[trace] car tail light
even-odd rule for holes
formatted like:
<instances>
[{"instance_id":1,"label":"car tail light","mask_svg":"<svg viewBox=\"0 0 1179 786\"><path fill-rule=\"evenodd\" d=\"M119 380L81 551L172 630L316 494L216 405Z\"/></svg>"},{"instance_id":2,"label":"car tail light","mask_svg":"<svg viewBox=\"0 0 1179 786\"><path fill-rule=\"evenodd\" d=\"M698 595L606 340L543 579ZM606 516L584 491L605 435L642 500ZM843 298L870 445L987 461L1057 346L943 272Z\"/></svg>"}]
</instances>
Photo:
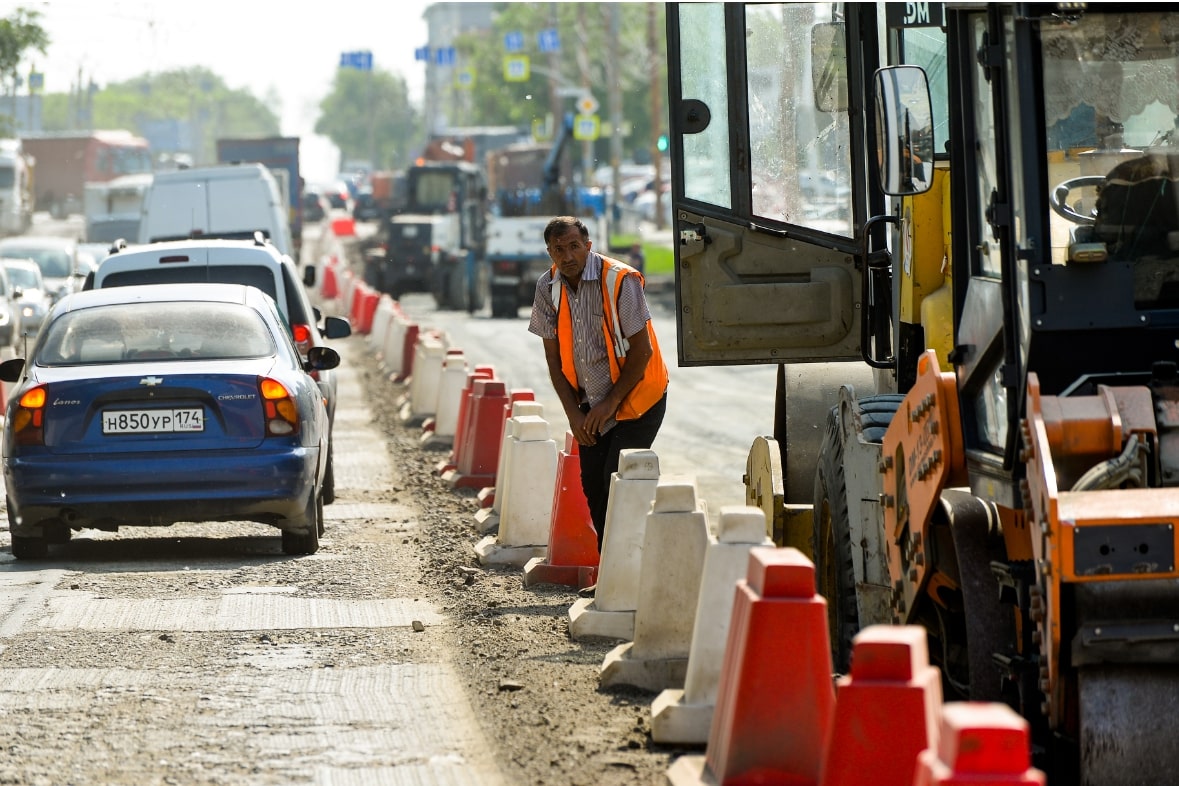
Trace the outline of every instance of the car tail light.
<instances>
[{"instance_id":1,"label":"car tail light","mask_svg":"<svg viewBox=\"0 0 1179 786\"><path fill-rule=\"evenodd\" d=\"M44 445L43 415L47 397L46 390L42 385L26 391L20 398L12 418L12 430L17 444L24 445Z\"/></svg>"},{"instance_id":2,"label":"car tail light","mask_svg":"<svg viewBox=\"0 0 1179 786\"><path fill-rule=\"evenodd\" d=\"M308 325L294 322L291 326L293 339L301 355L306 356L312 345L312 328Z\"/></svg>"},{"instance_id":3,"label":"car tail light","mask_svg":"<svg viewBox=\"0 0 1179 786\"><path fill-rule=\"evenodd\" d=\"M259 383L260 391L262 396L265 412L267 434L273 436L289 436L298 433L299 423L297 407L287 387L280 382L268 377L262 377Z\"/></svg>"},{"instance_id":4,"label":"car tail light","mask_svg":"<svg viewBox=\"0 0 1179 786\"><path fill-rule=\"evenodd\" d=\"M504 274L512 274L515 272L516 266L514 262L510 260L504 260L495 260L493 264L493 272Z\"/></svg>"}]
</instances>

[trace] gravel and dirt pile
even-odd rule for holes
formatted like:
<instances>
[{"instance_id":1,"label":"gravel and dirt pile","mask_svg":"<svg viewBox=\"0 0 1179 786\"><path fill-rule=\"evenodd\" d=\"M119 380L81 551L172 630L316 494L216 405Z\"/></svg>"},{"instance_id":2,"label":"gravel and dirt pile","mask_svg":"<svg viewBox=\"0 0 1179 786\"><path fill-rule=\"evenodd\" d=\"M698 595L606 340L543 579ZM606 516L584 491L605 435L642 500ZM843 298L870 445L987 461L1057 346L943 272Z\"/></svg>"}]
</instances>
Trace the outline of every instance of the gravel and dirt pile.
<instances>
[{"instance_id":1,"label":"gravel and dirt pile","mask_svg":"<svg viewBox=\"0 0 1179 786\"><path fill-rule=\"evenodd\" d=\"M450 448L421 446L421 425L403 423L397 414L397 401L405 389L386 380L371 353L365 355L364 386L375 421L387 437L394 471L396 502L420 507L420 567L426 594L454 623L446 633L457 673L465 675L467 693L510 783L554 785L663 784L670 763L680 754L702 752L655 745L650 736L650 705L656 694L632 688L600 688L599 671L605 655L620 642L611 640L574 641L568 634L568 609L578 598L575 588L555 585L524 586L521 568L480 565L474 547L483 536L476 528L474 517L479 508L476 490L452 488L437 472L437 464L449 456Z\"/></svg>"}]
</instances>

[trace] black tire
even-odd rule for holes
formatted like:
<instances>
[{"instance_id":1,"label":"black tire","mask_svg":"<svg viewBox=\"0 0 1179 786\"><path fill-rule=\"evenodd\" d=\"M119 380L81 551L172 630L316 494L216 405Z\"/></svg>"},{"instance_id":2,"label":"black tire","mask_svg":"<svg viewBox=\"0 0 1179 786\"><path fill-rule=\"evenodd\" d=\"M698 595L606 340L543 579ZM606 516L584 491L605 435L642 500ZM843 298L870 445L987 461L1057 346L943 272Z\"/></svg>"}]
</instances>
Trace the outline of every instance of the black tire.
<instances>
[{"instance_id":1,"label":"black tire","mask_svg":"<svg viewBox=\"0 0 1179 786\"><path fill-rule=\"evenodd\" d=\"M446 275L446 308L458 311L466 310L468 298L468 283L464 268L457 264L452 266Z\"/></svg>"},{"instance_id":2,"label":"black tire","mask_svg":"<svg viewBox=\"0 0 1179 786\"><path fill-rule=\"evenodd\" d=\"M327 461L324 478L321 489L321 498L324 505L333 503L335 499L334 482L334 465L332 448L329 442Z\"/></svg>"},{"instance_id":3,"label":"black tire","mask_svg":"<svg viewBox=\"0 0 1179 786\"><path fill-rule=\"evenodd\" d=\"M518 314L517 298L514 291L493 291L491 295L491 316L494 318L516 318Z\"/></svg>"},{"instance_id":4,"label":"black tire","mask_svg":"<svg viewBox=\"0 0 1179 786\"><path fill-rule=\"evenodd\" d=\"M308 503L306 511L307 523L307 530L303 532L282 531L282 550L284 554L293 555L308 555L316 553L319 547L319 536L323 523L323 503L321 495L313 493Z\"/></svg>"},{"instance_id":5,"label":"black tire","mask_svg":"<svg viewBox=\"0 0 1179 786\"><path fill-rule=\"evenodd\" d=\"M467 301L467 310L470 315L480 312L487 304L489 290L490 286L485 266L476 261L476 266L471 276L470 285Z\"/></svg>"},{"instance_id":6,"label":"black tire","mask_svg":"<svg viewBox=\"0 0 1179 786\"><path fill-rule=\"evenodd\" d=\"M11 553L15 559L44 559L48 554L48 541L43 537L30 537L11 534ZM6 497L6 507L10 533L14 533L16 520L10 498Z\"/></svg>"},{"instance_id":7,"label":"black tire","mask_svg":"<svg viewBox=\"0 0 1179 786\"><path fill-rule=\"evenodd\" d=\"M833 668L840 673L847 673L850 663L852 640L859 629L859 624L843 451L840 435L839 410L837 406L829 412L819 454L814 489L812 548L815 559L816 590L827 599L828 622ZM879 444L903 397L898 395L880 395L857 401L863 436L867 441Z\"/></svg>"},{"instance_id":8,"label":"black tire","mask_svg":"<svg viewBox=\"0 0 1179 786\"><path fill-rule=\"evenodd\" d=\"M364 274L365 283L380 293L385 291L385 284L384 275L380 265L373 262L368 262L365 267L365 276Z\"/></svg>"}]
</instances>

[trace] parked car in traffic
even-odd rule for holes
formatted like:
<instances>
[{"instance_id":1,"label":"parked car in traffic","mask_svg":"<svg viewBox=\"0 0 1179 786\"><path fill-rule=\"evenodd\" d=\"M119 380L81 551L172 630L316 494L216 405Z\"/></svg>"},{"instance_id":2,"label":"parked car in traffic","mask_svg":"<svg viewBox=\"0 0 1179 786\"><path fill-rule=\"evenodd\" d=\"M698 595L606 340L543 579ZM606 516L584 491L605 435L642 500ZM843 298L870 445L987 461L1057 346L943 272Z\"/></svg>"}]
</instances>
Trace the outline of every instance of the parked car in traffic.
<instances>
[{"instance_id":1,"label":"parked car in traffic","mask_svg":"<svg viewBox=\"0 0 1179 786\"><path fill-rule=\"evenodd\" d=\"M13 285L6 269L0 266L0 348L15 346L22 334L21 321L21 312L18 300L21 293L18 287Z\"/></svg>"},{"instance_id":2,"label":"parked car in traffic","mask_svg":"<svg viewBox=\"0 0 1179 786\"><path fill-rule=\"evenodd\" d=\"M50 305L50 298L45 290L40 268L36 263L28 259L0 258L0 264L4 269L13 288L19 290L19 295L15 300L20 313L20 336L36 336Z\"/></svg>"},{"instance_id":3,"label":"parked car in traffic","mask_svg":"<svg viewBox=\"0 0 1179 786\"><path fill-rule=\"evenodd\" d=\"M51 300L79 290L89 270L79 252L78 241L70 237L23 235L0 239L0 257L32 259L40 268L44 287Z\"/></svg>"},{"instance_id":4,"label":"parked car in traffic","mask_svg":"<svg viewBox=\"0 0 1179 786\"><path fill-rule=\"evenodd\" d=\"M360 221L367 221L379 219L382 212L379 204L375 197L371 188L365 187L361 187L358 191L353 203L352 214L354 219Z\"/></svg>"},{"instance_id":5,"label":"parked car in traffic","mask_svg":"<svg viewBox=\"0 0 1179 786\"><path fill-rule=\"evenodd\" d=\"M304 189L302 198L303 202L303 217L305 222L312 223L323 221L330 211L330 205L322 193L314 187L308 187Z\"/></svg>"},{"instance_id":6,"label":"parked car in traffic","mask_svg":"<svg viewBox=\"0 0 1179 786\"><path fill-rule=\"evenodd\" d=\"M340 181L336 181L332 183L326 184L321 189L323 194L327 199L331 208L347 210L351 199L351 194L346 183Z\"/></svg>"},{"instance_id":7,"label":"parked car in traffic","mask_svg":"<svg viewBox=\"0 0 1179 786\"><path fill-rule=\"evenodd\" d=\"M308 371L327 371L339 364L339 355L329 347L313 347L305 360L294 346L273 300L253 286L187 283L113 288L69 294L55 304L27 360L20 357L0 364L0 380L15 384L8 399L3 461L12 552L18 560L45 557L50 544L68 541L72 531L87 527L116 532L121 526L164 526L179 522L254 521L280 528L284 554L315 553L323 526L322 489L329 439L327 413L320 390Z\"/></svg>"},{"instance_id":8,"label":"parked car in traffic","mask_svg":"<svg viewBox=\"0 0 1179 786\"><path fill-rule=\"evenodd\" d=\"M279 251L268 239L257 233L252 241L220 239L186 240L151 243L131 248L116 248L99 266L87 287L97 289L120 286L162 283L185 283L207 281L253 285L274 299L299 352L306 358L313 347L325 345L325 339L343 338L351 334L351 326L346 319L334 316L323 317L313 305L292 259ZM338 386L336 376L330 369L313 370L328 407L329 425L334 422ZM328 472L324 492L324 503L334 502L334 464L330 449L327 455Z\"/></svg>"}]
</instances>

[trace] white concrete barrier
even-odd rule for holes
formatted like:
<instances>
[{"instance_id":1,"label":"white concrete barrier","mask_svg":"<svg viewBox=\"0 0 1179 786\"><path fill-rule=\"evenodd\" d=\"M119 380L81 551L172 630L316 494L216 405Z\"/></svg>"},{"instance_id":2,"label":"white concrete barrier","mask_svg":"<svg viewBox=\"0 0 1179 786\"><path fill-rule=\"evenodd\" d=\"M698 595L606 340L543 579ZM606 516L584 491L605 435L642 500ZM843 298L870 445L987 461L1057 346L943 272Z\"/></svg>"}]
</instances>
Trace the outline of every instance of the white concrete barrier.
<instances>
[{"instance_id":1,"label":"white concrete barrier","mask_svg":"<svg viewBox=\"0 0 1179 786\"><path fill-rule=\"evenodd\" d=\"M629 685L652 691L682 687L685 680L705 558L709 542L708 519L703 503L697 501L695 480L691 478L662 478L658 483L654 502L646 523L638 605L635 612L634 640L619 645L606 655L600 671L600 683L604 686Z\"/></svg>"},{"instance_id":2,"label":"white concrete barrier","mask_svg":"<svg viewBox=\"0 0 1179 786\"><path fill-rule=\"evenodd\" d=\"M705 745L708 740L732 613L736 583L747 575L750 550L756 546L774 547L774 543L766 534L766 515L760 508L742 505L722 506L719 515L717 536L710 540L705 558L688 659L687 672L683 688L665 688L652 703L652 738L660 744Z\"/></svg>"},{"instance_id":3,"label":"white concrete barrier","mask_svg":"<svg viewBox=\"0 0 1179 786\"><path fill-rule=\"evenodd\" d=\"M466 383L468 364L464 354L458 348L450 348L444 358L439 380L437 400L434 409L435 416L424 429L421 438L421 445L452 446L455 436L462 393Z\"/></svg>"},{"instance_id":4,"label":"white concrete barrier","mask_svg":"<svg viewBox=\"0 0 1179 786\"><path fill-rule=\"evenodd\" d=\"M510 477L504 488L504 500L498 534L486 536L474 547L481 564L501 564L522 566L535 557L545 557L547 550L552 496L557 470L557 445L551 437L549 423L537 415L512 418L512 437Z\"/></svg>"},{"instance_id":5,"label":"white concrete barrier","mask_svg":"<svg viewBox=\"0 0 1179 786\"><path fill-rule=\"evenodd\" d=\"M659 480L659 462L657 454L651 450L630 449L621 451L618 470L611 478L609 499L595 597L578 599L570 609L570 636L576 640L583 638L612 638L630 640L634 633L634 613L637 608L646 524Z\"/></svg>"},{"instance_id":6,"label":"white concrete barrier","mask_svg":"<svg viewBox=\"0 0 1179 786\"><path fill-rule=\"evenodd\" d=\"M447 351L447 347L441 336L436 333L424 333L420 335L414 349L413 369L410 379L408 398L400 410L400 419L405 423L419 423L427 417L434 415L436 406L443 362Z\"/></svg>"},{"instance_id":7,"label":"white concrete barrier","mask_svg":"<svg viewBox=\"0 0 1179 786\"><path fill-rule=\"evenodd\" d=\"M477 531L484 533L490 532L499 526L505 495L505 488L508 477L513 469L510 456L513 442L512 428L514 419L526 416L543 417L543 404L532 400L520 400L512 403L509 417L505 420L495 483L491 505L479 509L474 516L474 521Z\"/></svg>"}]
</instances>

